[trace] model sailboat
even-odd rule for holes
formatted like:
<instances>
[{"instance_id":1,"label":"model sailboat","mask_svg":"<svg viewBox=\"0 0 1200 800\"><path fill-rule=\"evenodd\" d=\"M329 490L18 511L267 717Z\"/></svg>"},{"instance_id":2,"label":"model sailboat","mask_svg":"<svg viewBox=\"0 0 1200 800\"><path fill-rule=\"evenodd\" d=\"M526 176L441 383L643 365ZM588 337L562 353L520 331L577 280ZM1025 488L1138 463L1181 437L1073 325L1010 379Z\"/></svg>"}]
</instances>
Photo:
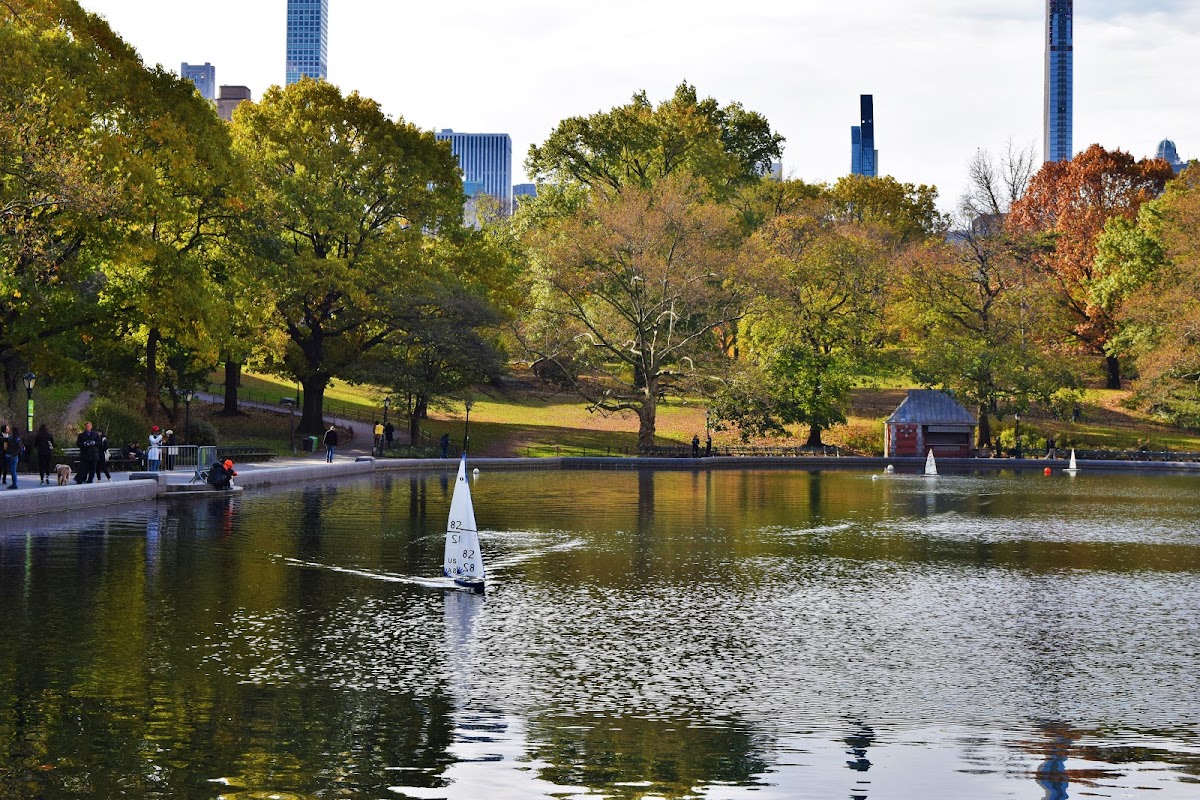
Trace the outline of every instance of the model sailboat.
<instances>
[{"instance_id":1,"label":"model sailboat","mask_svg":"<svg viewBox=\"0 0 1200 800\"><path fill-rule=\"evenodd\" d=\"M938 475L934 455L931 448L928 452L924 474L928 477L934 477Z\"/></svg>"},{"instance_id":2,"label":"model sailboat","mask_svg":"<svg viewBox=\"0 0 1200 800\"><path fill-rule=\"evenodd\" d=\"M485 571L481 553L470 488L467 478L465 452L460 463L451 502L447 525L444 555L443 574L453 580L455 584L479 592L484 590Z\"/></svg>"},{"instance_id":3,"label":"model sailboat","mask_svg":"<svg viewBox=\"0 0 1200 800\"><path fill-rule=\"evenodd\" d=\"M1075 450L1072 448L1070 455L1068 467L1064 471L1069 474L1076 474L1079 470L1076 460Z\"/></svg>"}]
</instances>

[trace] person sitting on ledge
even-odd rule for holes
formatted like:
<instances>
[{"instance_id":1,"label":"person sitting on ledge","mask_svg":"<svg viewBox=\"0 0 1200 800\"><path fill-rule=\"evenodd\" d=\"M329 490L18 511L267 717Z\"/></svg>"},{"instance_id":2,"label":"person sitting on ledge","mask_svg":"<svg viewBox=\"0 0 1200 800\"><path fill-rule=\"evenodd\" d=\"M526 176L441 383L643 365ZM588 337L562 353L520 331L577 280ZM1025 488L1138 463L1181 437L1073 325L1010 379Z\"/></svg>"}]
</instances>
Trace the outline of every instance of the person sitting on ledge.
<instances>
[{"instance_id":1,"label":"person sitting on ledge","mask_svg":"<svg viewBox=\"0 0 1200 800\"><path fill-rule=\"evenodd\" d=\"M233 461L228 459L223 462L214 462L209 470L208 477L208 483L215 488L220 489L230 489L232 484L232 479L238 474L233 468Z\"/></svg>"}]
</instances>

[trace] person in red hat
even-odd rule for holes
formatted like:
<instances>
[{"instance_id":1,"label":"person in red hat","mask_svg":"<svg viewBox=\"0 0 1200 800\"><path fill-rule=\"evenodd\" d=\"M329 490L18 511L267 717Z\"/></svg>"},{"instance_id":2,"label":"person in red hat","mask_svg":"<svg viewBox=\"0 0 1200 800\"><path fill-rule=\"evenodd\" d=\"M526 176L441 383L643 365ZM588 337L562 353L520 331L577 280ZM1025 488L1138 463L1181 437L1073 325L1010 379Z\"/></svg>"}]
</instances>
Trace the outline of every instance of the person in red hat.
<instances>
[{"instance_id":1,"label":"person in red hat","mask_svg":"<svg viewBox=\"0 0 1200 800\"><path fill-rule=\"evenodd\" d=\"M149 438L149 447L146 455L148 463L148 470L155 472L159 470L161 459L161 447L163 443L163 436L161 435L159 425L152 426Z\"/></svg>"}]
</instances>

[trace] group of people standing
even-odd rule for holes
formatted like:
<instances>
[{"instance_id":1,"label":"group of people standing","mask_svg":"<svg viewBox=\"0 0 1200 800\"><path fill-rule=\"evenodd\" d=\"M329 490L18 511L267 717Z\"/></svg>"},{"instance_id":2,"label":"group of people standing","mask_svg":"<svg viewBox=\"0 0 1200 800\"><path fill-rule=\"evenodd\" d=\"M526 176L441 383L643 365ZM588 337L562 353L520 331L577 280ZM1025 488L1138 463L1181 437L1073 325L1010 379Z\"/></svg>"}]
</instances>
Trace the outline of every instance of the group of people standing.
<instances>
[{"instance_id":1,"label":"group of people standing","mask_svg":"<svg viewBox=\"0 0 1200 800\"><path fill-rule=\"evenodd\" d=\"M108 453L108 439L104 432L93 430L92 422L88 421L84 423L84 428L77 437L76 444L79 450L80 468L74 479L75 484L92 483L99 480L102 474L112 480L109 464Z\"/></svg>"},{"instance_id":2,"label":"group of people standing","mask_svg":"<svg viewBox=\"0 0 1200 800\"><path fill-rule=\"evenodd\" d=\"M20 428L6 424L0 427L0 481L10 489L18 489L18 467L21 457L28 452L28 444L22 439ZM46 425L42 424L34 436L33 449L38 458L40 480L41 484L49 484L49 476L54 472L53 453L55 442Z\"/></svg>"}]
</instances>

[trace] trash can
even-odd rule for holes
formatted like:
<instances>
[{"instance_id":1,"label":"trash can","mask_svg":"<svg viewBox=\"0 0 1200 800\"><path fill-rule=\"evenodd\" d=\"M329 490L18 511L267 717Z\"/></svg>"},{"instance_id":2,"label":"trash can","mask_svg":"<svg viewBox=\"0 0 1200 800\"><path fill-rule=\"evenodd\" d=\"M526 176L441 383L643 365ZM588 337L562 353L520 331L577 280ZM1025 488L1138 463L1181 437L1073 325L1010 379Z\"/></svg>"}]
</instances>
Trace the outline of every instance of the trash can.
<instances>
[{"instance_id":1,"label":"trash can","mask_svg":"<svg viewBox=\"0 0 1200 800\"><path fill-rule=\"evenodd\" d=\"M316 447L317 437L313 436L304 437L302 447L304 452L310 453L315 452Z\"/></svg>"}]
</instances>

